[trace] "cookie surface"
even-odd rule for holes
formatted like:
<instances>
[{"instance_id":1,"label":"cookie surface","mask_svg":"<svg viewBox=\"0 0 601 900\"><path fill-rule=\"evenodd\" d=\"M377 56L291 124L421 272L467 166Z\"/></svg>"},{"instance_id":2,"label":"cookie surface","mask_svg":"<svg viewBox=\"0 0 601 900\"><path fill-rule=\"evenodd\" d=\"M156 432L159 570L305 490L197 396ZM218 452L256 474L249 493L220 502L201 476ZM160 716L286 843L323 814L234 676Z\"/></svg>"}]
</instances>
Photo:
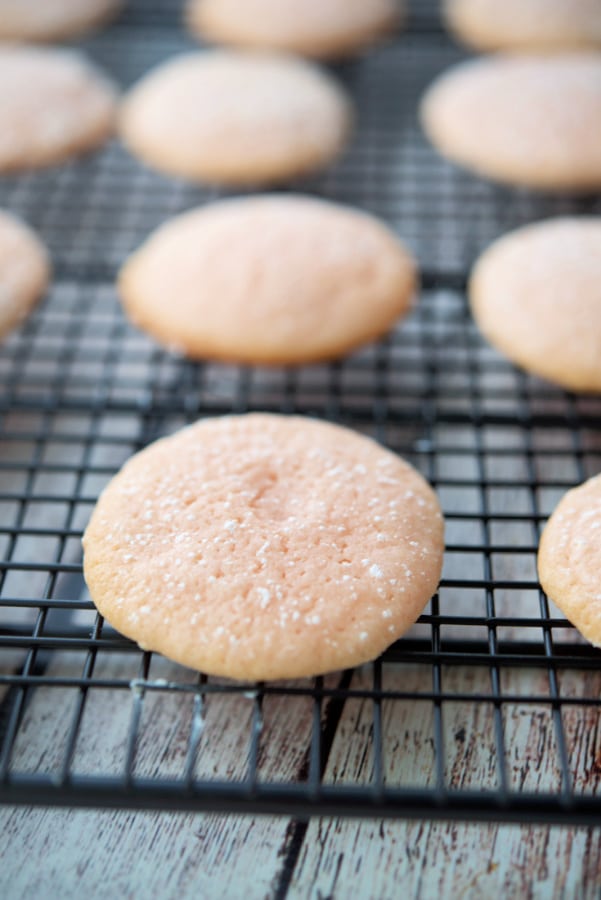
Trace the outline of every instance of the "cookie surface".
<instances>
[{"instance_id":1,"label":"cookie surface","mask_svg":"<svg viewBox=\"0 0 601 900\"><path fill-rule=\"evenodd\" d=\"M0 172L19 171L56 164L100 145L111 133L114 123L116 95L112 85L80 53L71 50L9 46L0 48Z\"/></svg>"},{"instance_id":2,"label":"cookie surface","mask_svg":"<svg viewBox=\"0 0 601 900\"><path fill-rule=\"evenodd\" d=\"M440 76L428 90L421 104L421 119L425 132L440 153L457 163L481 175L503 182L548 191L593 191L601 186L601 141L598 136L601 117L601 55L582 53L553 56L491 57L462 63Z\"/></svg>"},{"instance_id":3,"label":"cookie surface","mask_svg":"<svg viewBox=\"0 0 601 900\"><path fill-rule=\"evenodd\" d=\"M18 325L27 315L46 290L50 276L50 261L46 249L35 233L27 226L11 214L0 210L0 338Z\"/></svg>"},{"instance_id":4,"label":"cookie surface","mask_svg":"<svg viewBox=\"0 0 601 900\"><path fill-rule=\"evenodd\" d=\"M349 208L308 197L287 194L225 200L178 216L159 228L124 265L119 276L119 290L126 311L131 320L162 343L195 358L210 358L242 363L293 364L335 358L385 333L397 318L410 310L416 279L414 262L398 238L375 218Z\"/></svg>"},{"instance_id":5,"label":"cookie surface","mask_svg":"<svg viewBox=\"0 0 601 900\"><path fill-rule=\"evenodd\" d=\"M190 0L187 7L187 20L192 31L204 39L243 47L282 50L318 58L333 58L350 55L395 28L401 21L405 3L400 0Z\"/></svg>"},{"instance_id":6,"label":"cookie surface","mask_svg":"<svg viewBox=\"0 0 601 900\"><path fill-rule=\"evenodd\" d=\"M482 332L494 346L523 368L564 387L579 391L601 391L601 219L583 217L551 220L521 228L501 238L488 248L476 263L470 281L469 291L473 314Z\"/></svg>"},{"instance_id":7,"label":"cookie surface","mask_svg":"<svg viewBox=\"0 0 601 900\"><path fill-rule=\"evenodd\" d=\"M340 154L350 133L352 117L350 102L337 82L312 64L286 57L215 51L181 55L160 66L142 79L125 98L120 119L122 138L132 152L156 170L195 181L231 185L275 183L306 174L325 166Z\"/></svg>"},{"instance_id":8,"label":"cookie surface","mask_svg":"<svg viewBox=\"0 0 601 900\"><path fill-rule=\"evenodd\" d=\"M553 513L542 534L538 555L538 568L541 584L549 597L588 641L597 646L601 646L601 588L599 578L601 570L601 476L597 476L565 494Z\"/></svg>"},{"instance_id":9,"label":"cookie surface","mask_svg":"<svg viewBox=\"0 0 601 900\"><path fill-rule=\"evenodd\" d=\"M65 40L87 32L103 24L114 16L122 6L122 0L0 0L0 40L45 41L54 41Z\"/></svg>"},{"instance_id":10,"label":"cookie surface","mask_svg":"<svg viewBox=\"0 0 601 900\"><path fill-rule=\"evenodd\" d=\"M156 443L131 459L102 493L84 536L84 574L95 605L114 627L147 649L158 651L180 663L216 675L253 680L310 676L372 660L413 624L437 587L443 555L443 521L436 496L421 476L395 454L345 428L298 417L252 414L203 421Z\"/></svg>"},{"instance_id":11,"label":"cookie surface","mask_svg":"<svg viewBox=\"0 0 601 900\"><path fill-rule=\"evenodd\" d=\"M445 0L444 13L447 24L457 38L472 48L485 51L555 52L559 50L566 50L597 47L601 45L601 3L597 0L501 0Z\"/></svg>"}]
</instances>

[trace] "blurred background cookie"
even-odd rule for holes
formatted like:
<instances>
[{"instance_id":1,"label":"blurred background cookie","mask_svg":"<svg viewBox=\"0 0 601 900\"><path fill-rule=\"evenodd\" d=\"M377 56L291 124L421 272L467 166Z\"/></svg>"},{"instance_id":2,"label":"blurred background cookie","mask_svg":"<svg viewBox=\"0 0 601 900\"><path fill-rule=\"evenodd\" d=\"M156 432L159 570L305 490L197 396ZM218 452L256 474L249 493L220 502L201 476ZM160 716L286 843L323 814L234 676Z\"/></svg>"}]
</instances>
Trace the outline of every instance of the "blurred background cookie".
<instances>
[{"instance_id":1,"label":"blurred background cookie","mask_svg":"<svg viewBox=\"0 0 601 900\"><path fill-rule=\"evenodd\" d=\"M583 48L593 48L601 46L601 0L444 0L444 14L447 25L457 39L475 49L486 51L502 50L506 51L545 52Z\"/></svg>"},{"instance_id":2,"label":"blurred background cookie","mask_svg":"<svg viewBox=\"0 0 601 900\"><path fill-rule=\"evenodd\" d=\"M201 38L213 42L242 47L281 50L318 58L337 58L353 54L394 29L402 21L405 5L403 0L188 0L187 19L190 29Z\"/></svg>"},{"instance_id":3,"label":"blurred background cookie","mask_svg":"<svg viewBox=\"0 0 601 900\"><path fill-rule=\"evenodd\" d=\"M599 584L599 573L601 569L601 476L597 476L565 494L550 518L542 534L538 555L538 571L542 586L549 597L587 640L596 646L601 646L601 592Z\"/></svg>"},{"instance_id":4,"label":"blurred background cookie","mask_svg":"<svg viewBox=\"0 0 601 900\"><path fill-rule=\"evenodd\" d=\"M510 184L548 191L592 191L601 187L601 55L584 53L545 57L490 57L462 63L442 74L427 91L421 103L421 119L425 132L439 152L453 161L481 175Z\"/></svg>"},{"instance_id":5,"label":"blurred background cookie","mask_svg":"<svg viewBox=\"0 0 601 900\"><path fill-rule=\"evenodd\" d=\"M416 281L416 265L398 238L375 218L359 211L309 197L283 195L226 200L179 216L159 228L123 266L118 283L126 311L133 321L161 342L194 357L253 363L293 364L337 357L387 331L396 319L410 309Z\"/></svg>"},{"instance_id":6,"label":"blurred background cookie","mask_svg":"<svg viewBox=\"0 0 601 900\"><path fill-rule=\"evenodd\" d=\"M311 63L282 56L215 51L186 54L170 60L144 77L124 99L120 121L121 136L131 152L159 171L196 181L235 186L258 183L276 183L321 169L341 153L349 136L352 119L351 103L343 90L334 79Z\"/></svg>"},{"instance_id":7,"label":"blurred background cookie","mask_svg":"<svg viewBox=\"0 0 601 900\"><path fill-rule=\"evenodd\" d=\"M68 40L98 27L114 17L122 7L124 0L0 0L0 40L14 40L39 42Z\"/></svg>"},{"instance_id":8,"label":"blurred background cookie","mask_svg":"<svg viewBox=\"0 0 601 900\"><path fill-rule=\"evenodd\" d=\"M580 391L601 391L601 219L584 217L550 220L521 228L497 240L478 260L471 277L469 291L473 314L481 330L494 346L523 368L567 388Z\"/></svg>"},{"instance_id":9,"label":"blurred background cookie","mask_svg":"<svg viewBox=\"0 0 601 900\"><path fill-rule=\"evenodd\" d=\"M18 171L53 165L101 145L112 134L116 109L116 92L104 75L81 54L73 50L5 45L0 50L0 172Z\"/></svg>"},{"instance_id":10,"label":"blurred background cookie","mask_svg":"<svg viewBox=\"0 0 601 900\"><path fill-rule=\"evenodd\" d=\"M45 292L50 278L50 262L47 250L34 232L16 217L0 209L0 338L22 321Z\"/></svg>"}]
</instances>

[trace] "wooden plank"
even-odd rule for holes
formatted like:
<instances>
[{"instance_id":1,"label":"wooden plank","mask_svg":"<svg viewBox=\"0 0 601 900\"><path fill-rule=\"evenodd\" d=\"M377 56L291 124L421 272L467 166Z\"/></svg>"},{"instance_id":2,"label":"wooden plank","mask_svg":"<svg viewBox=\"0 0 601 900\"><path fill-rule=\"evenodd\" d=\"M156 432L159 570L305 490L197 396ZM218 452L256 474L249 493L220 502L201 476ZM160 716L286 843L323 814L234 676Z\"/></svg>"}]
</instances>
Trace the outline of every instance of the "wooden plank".
<instances>
[{"instance_id":1,"label":"wooden plank","mask_svg":"<svg viewBox=\"0 0 601 900\"><path fill-rule=\"evenodd\" d=\"M402 822L315 819L309 825L290 888L290 900L341 896L369 900L399 897L400 885L404 895L418 898L503 896L595 898L601 887L601 846L596 829ZM445 752L445 782L449 788L496 788L498 779L491 706L449 700L442 705ZM506 707L502 721L508 750L508 783L515 789L544 791L560 789L556 736L548 707L513 704ZM385 779L388 784L421 785L433 782L432 715L422 703L384 703ZM373 777L373 755L366 752L364 735L371 729L373 714L370 702L348 700L324 779L334 783L370 783ZM598 790L601 754L598 711L572 708L563 714L569 740L571 769L578 787ZM393 666L384 681L389 689L426 690L430 673ZM482 691L482 671L460 669L447 679L445 691ZM508 691L518 686L525 694L539 692L547 676L536 671L512 673L515 683L507 682ZM582 675L577 693L599 690L599 674ZM368 670L355 676L353 687L367 687L372 680Z\"/></svg>"},{"instance_id":2,"label":"wooden plank","mask_svg":"<svg viewBox=\"0 0 601 900\"><path fill-rule=\"evenodd\" d=\"M601 885L601 854L597 829L564 829L535 826L492 826L437 823L397 823L385 821L360 822L335 819L314 821L310 824L288 896L289 900L345 897L349 900L394 900L402 895L422 900L438 897L463 898L519 897L538 898L558 897L585 900L598 898Z\"/></svg>"},{"instance_id":3,"label":"wooden plank","mask_svg":"<svg viewBox=\"0 0 601 900\"><path fill-rule=\"evenodd\" d=\"M80 897L83 883L94 886L94 897L233 897L263 898L274 893L284 864L292 830L288 818L280 818L128 812L99 812L4 808L0 810L0 832L3 836L0 894L3 898L50 897ZM131 690L90 690L71 769L79 774L114 775L122 771L134 697L141 687L136 681L139 655L101 655L94 676L134 682ZM157 657L153 658L149 681L163 689L146 691L138 736L135 773L155 777L179 776L183 774L191 716L192 695L167 690L170 681L195 683L196 675ZM14 750L12 769L21 772L59 772L64 758L66 727L73 713L77 692L72 689L43 687L35 690L25 715ZM196 777L242 778L247 769L252 699L242 694L208 696L204 713L204 729L196 767ZM273 697L265 701L258 770L262 779L295 780L303 767L311 733L312 706L305 698ZM82 672L82 654L56 654L46 674L68 678ZM23 866L24 853L44 865Z\"/></svg>"},{"instance_id":4,"label":"wooden plank","mask_svg":"<svg viewBox=\"0 0 601 900\"><path fill-rule=\"evenodd\" d=\"M3 836L2 865L0 869L0 895L7 900L36 900L41 897L51 900L74 900L84 893L96 900L123 898L209 898L219 900L242 896L258 900L272 896L276 887L289 834L286 819L254 819L250 817L194 815L163 813L74 811L19 808L0 810L0 826Z\"/></svg>"}]
</instances>

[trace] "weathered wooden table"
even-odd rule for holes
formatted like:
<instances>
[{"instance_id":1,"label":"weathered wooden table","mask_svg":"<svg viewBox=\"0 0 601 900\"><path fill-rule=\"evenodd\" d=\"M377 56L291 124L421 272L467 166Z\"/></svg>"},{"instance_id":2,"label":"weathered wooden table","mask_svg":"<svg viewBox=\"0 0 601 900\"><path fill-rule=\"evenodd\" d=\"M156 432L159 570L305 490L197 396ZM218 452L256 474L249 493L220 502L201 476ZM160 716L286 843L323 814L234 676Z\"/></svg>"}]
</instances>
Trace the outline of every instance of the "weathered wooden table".
<instances>
[{"instance_id":1,"label":"weathered wooden table","mask_svg":"<svg viewBox=\"0 0 601 900\"><path fill-rule=\"evenodd\" d=\"M431 7L418 1L411 29L394 42L338 69L359 104L357 136L344 161L301 189L373 211L396 228L420 258L424 290L414 315L385 341L335 365L284 371L192 365L161 351L125 323L112 286L116 267L153 227L170 215L217 196L146 171L115 144L92 158L46 173L0 180L0 204L20 214L39 230L53 251L56 278L46 303L0 350L0 800L0 896L8 898L66 897L359 897L597 897L601 889L599 830L601 656L583 643L540 592L534 567L539 528L565 489L601 469L601 401L566 395L513 369L480 340L466 310L465 281L471 260L495 236L524 222L572 211L599 212L598 200L547 199L493 187L444 164L424 142L415 119L418 96L433 76L462 55L441 32ZM411 634L371 667L295 684L229 686L143 653L102 624L84 594L79 537L99 491L125 458L148 441L202 415L263 408L328 417L371 434L413 461L436 484L447 516L447 554L441 590ZM84 45L125 86L166 56L192 45L180 29L176 0L136 0L120 23Z\"/></svg>"}]
</instances>

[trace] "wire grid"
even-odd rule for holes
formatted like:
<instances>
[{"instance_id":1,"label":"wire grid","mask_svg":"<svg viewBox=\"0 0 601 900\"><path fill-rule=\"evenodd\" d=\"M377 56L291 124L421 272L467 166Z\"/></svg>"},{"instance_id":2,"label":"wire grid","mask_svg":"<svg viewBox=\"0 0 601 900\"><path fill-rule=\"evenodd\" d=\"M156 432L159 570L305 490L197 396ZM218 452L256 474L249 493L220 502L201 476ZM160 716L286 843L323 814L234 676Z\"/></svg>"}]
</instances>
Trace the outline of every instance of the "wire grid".
<instances>
[{"instance_id":1,"label":"wire grid","mask_svg":"<svg viewBox=\"0 0 601 900\"><path fill-rule=\"evenodd\" d=\"M359 103L359 130L354 145L339 166L299 188L371 210L398 228L422 262L423 295L412 317L386 339L336 364L289 370L192 364L161 350L125 322L112 286L115 268L155 225L174 213L219 196L148 172L115 144L91 158L54 171L0 181L0 202L35 225L52 249L57 277L45 303L0 349L0 798L3 802L264 812L597 823L601 758L599 653L583 642L541 592L534 567L540 526L566 488L601 470L601 400L569 395L515 370L482 342L467 312L465 281L470 262L483 246L510 227L558 213L599 211L598 200L545 199L492 186L459 172L436 157L420 136L415 114L417 97L434 75L461 55L422 13L411 33L338 71ZM202 416L253 409L306 414L337 421L373 436L415 464L438 489L447 520L447 555L440 590L414 629L369 667L306 681L244 685L198 675L138 648L105 625L90 604L81 575L80 536L100 490L129 455L156 438ZM85 46L123 85L190 42L177 26L174 3L132 4L123 22Z\"/></svg>"}]
</instances>

